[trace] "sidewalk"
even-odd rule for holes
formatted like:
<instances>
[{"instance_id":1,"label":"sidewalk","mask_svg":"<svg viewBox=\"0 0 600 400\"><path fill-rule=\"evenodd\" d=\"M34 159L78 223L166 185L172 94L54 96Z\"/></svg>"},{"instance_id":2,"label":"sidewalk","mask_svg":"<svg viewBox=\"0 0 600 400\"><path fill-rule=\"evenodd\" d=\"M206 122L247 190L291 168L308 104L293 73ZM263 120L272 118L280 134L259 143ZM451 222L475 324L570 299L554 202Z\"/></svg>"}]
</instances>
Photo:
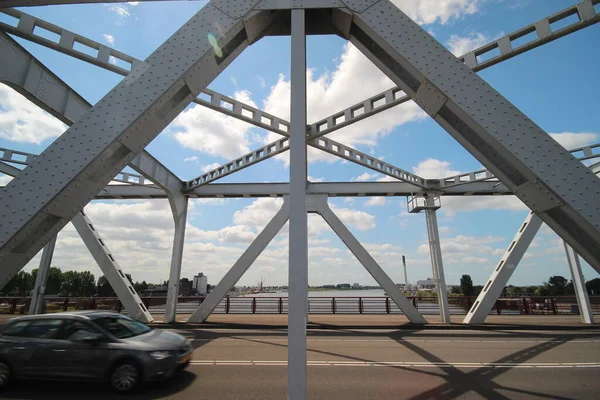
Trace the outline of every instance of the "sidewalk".
<instances>
[{"instance_id":1,"label":"sidewalk","mask_svg":"<svg viewBox=\"0 0 600 400\"><path fill-rule=\"evenodd\" d=\"M417 327L431 329L469 329L474 325L461 324L465 316L457 315L451 316L452 324L445 324L441 322L440 316L432 315L424 316L430 324L423 326L411 324L406 317L399 315L309 315L308 328L335 329L344 328L367 329L392 329ZM547 329L551 327L559 329L600 329L600 324L589 325L581 323L580 315L547 315L543 316L519 315L508 316L496 315L489 315L485 324L476 326L479 328L490 329ZM287 328L287 315L268 315L212 314L204 324L188 324L192 327L219 328L240 328L251 329L270 328L283 329ZM177 314L178 325L186 322L191 314ZM161 322L163 317L162 313L153 315L156 322ZM600 322L600 315L595 319Z\"/></svg>"},{"instance_id":2,"label":"sidewalk","mask_svg":"<svg viewBox=\"0 0 600 400\"><path fill-rule=\"evenodd\" d=\"M458 315L451 315L452 324L443 324L439 316L435 315L424 316L430 324L424 326L414 325L409 322L407 318L401 315L341 315L309 315L308 328L335 329L344 328L367 329L386 329L411 328L416 327L430 329L467 329L473 326L462 324L464 316ZM546 329L550 328L565 329L600 329L600 315L596 315L596 324L588 325L581 323L580 315L513 315L509 316L495 315L489 315L485 324L476 327L486 329ZM190 327L205 328L233 328L256 329L287 329L287 315L283 314L266 315L262 314L213 314L203 324L189 324ZM184 325L191 314L177 314L177 326ZM0 314L0 325L12 318L22 316L18 314L11 315ZM162 326L163 314L152 314L155 321L154 326Z\"/></svg>"}]
</instances>

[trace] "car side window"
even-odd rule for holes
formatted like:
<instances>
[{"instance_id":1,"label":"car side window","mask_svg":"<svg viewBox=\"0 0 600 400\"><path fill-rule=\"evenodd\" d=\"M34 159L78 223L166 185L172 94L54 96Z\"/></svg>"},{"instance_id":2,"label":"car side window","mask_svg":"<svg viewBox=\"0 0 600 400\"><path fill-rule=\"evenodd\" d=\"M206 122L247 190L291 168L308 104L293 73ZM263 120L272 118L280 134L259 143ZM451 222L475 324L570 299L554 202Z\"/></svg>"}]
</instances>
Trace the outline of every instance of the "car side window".
<instances>
[{"instance_id":1,"label":"car side window","mask_svg":"<svg viewBox=\"0 0 600 400\"><path fill-rule=\"evenodd\" d=\"M2 336L20 337L24 337L25 328L29 325L30 321L20 321L8 325L3 328L1 332Z\"/></svg>"},{"instance_id":2,"label":"car side window","mask_svg":"<svg viewBox=\"0 0 600 400\"><path fill-rule=\"evenodd\" d=\"M54 339L61 327L63 321L59 319L42 319L31 321L21 336L30 338L49 339Z\"/></svg>"},{"instance_id":3,"label":"car side window","mask_svg":"<svg viewBox=\"0 0 600 400\"><path fill-rule=\"evenodd\" d=\"M74 341L81 341L91 337L96 337L101 333L88 324L81 321L68 320L70 321L66 321L62 331L56 338L57 339L67 340Z\"/></svg>"}]
</instances>

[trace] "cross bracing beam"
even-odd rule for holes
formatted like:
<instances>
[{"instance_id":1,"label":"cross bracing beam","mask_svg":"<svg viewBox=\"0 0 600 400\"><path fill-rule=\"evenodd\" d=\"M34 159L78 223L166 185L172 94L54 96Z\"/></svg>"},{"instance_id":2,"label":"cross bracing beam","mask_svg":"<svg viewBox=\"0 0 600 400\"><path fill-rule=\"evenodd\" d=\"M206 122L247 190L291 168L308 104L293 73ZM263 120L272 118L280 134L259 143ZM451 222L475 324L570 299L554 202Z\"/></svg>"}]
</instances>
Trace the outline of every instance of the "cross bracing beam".
<instances>
[{"instance_id":1,"label":"cross bracing beam","mask_svg":"<svg viewBox=\"0 0 600 400\"><path fill-rule=\"evenodd\" d=\"M83 119L76 122L28 166L24 173L20 174L7 185L0 200L0 217L3 221L0 237L0 285L4 285L18 271L69 221L129 162L138 154L224 69L247 47L248 43L243 19L233 18L209 3L197 13L142 63L138 64L128 76L118 84L85 115ZM209 37L215 34L212 28L216 23L220 28L216 43L222 51L217 55ZM245 9L242 16L249 12L251 6L242 3L238 9ZM35 189L35 194L23 202L23 196ZM77 153L69 150L75 143L78 147ZM52 175L58 175L60 179L54 179Z\"/></svg>"},{"instance_id":2,"label":"cross bracing beam","mask_svg":"<svg viewBox=\"0 0 600 400\"><path fill-rule=\"evenodd\" d=\"M600 21L600 15L596 14L590 0L587 0L554 14L535 24L529 25L480 47L460 57L473 71L479 71L586 27ZM315 148L316 139L401 104L408 102L412 98L396 86L311 124L307 132L307 143ZM289 149L287 138L281 138L232 161L205 173L187 183L186 191L204 185L282 153ZM443 187L446 183L450 184L454 183L453 178L459 179L459 184L466 181L494 178L487 170L475 171L472 176L468 174L443 180L432 179L426 181L433 188ZM536 27L545 26L568 17L576 13L579 17L579 21L557 31L536 31ZM519 46L512 47L511 42L527 35L533 32L537 32L537 38ZM500 55L480 62L479 58L500 48ZM397 177L363 163L362 165L387 175ZM341 156L340 152L331 152L322 147L316 147L333 154ZM409 174L396 167L390 167L401 174ZM356 163L356 159L343 157ZM355 154L359 154L358 150L352 150ZM383 170L389 170L387 165Z\"/></svg>"},{"instance_id":3,"label":"cross bracing beam","mask_svg":"<svg viewBox=\"0 0 600 400\"><path fill-rule=\"evenodd\" d=\"M532 211L527 216L494 270L464 319L462 323L471 324L480 324L484 323L491 310L504 289L509 280L542 224L542 220Z\"/></svg>"},{"instance_id":4,"label":"cross bracing beam","mask_svg":"<svg viewBox=\"0 0 600 400\"><path fill-rule=\"evenodd\" d=\"M36 17L15 9L0 9L0 13L16 18L15 27L0 21L0 30L10 33L22 38L52 49L124 76L128 75L142 61L132 56ZM281 134L289 133L289 122L230 97L204 87L193 101L198 104L241 120L267 130ZM35 28L46 30L59 36L58 41L53 41L39 34ZM96 51L96 57L75 49L75 43L86 46L92 51Z\"/></svg>"},{"instance_id":5,"label":"cross bracing beam","mask_svg":"<svg viewBox=\"0 0 600 400\"><path fill-rule=\"evenodd\" d=\"M152 317L139 297L132 284L123 272L105 242L101 237L99 233L83 210L77 213L71 222L84 242L86 246L97 263L107 280L119 299L123 304L130 316L143 322L153 322Z\"/></svg>"},{"instance_id":6,"label":"cross bracing beam","mask_svg":"<svg viewBox=\"0 0 600 400\"><path fill-rule=\"evenodd\" d=\"M600 192L600 180L507 99L503 97L468 67L389 1L379 1L364 11L353 15L350 41L369 58L400 87L425 111L501 181L584 258L595 270L600 271L600 214L596 208L595 196ZM385 15L386 24L381 22L381 15ZM573 191L573 185L582 189ZM404 39L411 36L410 42Z\"/></svg>"},{"instance_id":7,"label":"cross bracing beam","mask_svg":"<svg viewBox=\"0 0 600 400\"><path fill-rule=\"evenodd\" d=\"M409 182L421 188L425 188L425 179L369 155L353 148L327 138L313 138L310 135L307 139L307 145L321 150L378 172L395 178L401 181ZM289 150L289 139L285 137L261 148L253 151L230 162L205 173L202 175L187 182L184 189L186 192L210 183L248 167L271 157Z\"/></svg>"}]
</instances>

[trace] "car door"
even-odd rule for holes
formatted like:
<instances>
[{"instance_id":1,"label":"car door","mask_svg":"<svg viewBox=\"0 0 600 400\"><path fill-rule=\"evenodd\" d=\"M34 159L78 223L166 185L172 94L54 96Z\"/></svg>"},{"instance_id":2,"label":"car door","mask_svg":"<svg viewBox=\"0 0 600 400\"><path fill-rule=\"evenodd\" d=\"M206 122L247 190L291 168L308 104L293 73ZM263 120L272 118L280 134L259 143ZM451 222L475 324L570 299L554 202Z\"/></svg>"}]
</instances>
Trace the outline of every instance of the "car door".
<instances>
[{"instance_id":1,"label":"car door","mask_svg":"<svg viewBox=\"0 0 600 400\"><path fill-rule=\"evenodd\" d=\"M25 337L25 330L31 321L26 320L22 321L15 321L7 323L2 329L0 339L0 356L8 360L12 367L14 372L17 376L21 376L27 373L27 369L35 347L33 341Z\"/></svg>"},{"instance_id":2,"label":"car door","mask_svg":"<svg viewBox=\"0 0 600 400\"><path fill-rule=\"evenodd\" d=\"M22 347L25 355L29 357L26 363L21 369L23 376L45 378L60 377L64 371L60 367L57 363L57 354L55 350L59 342L56 337L62 327L63 320L58 318L54 319L46 318L28 320L29 323L20 338L20 342L18 347Z\"/></svg>"},{"instance_id":3,"label":"car door","mask_svg":"<svg viewBox=\"0 0 600 400\"><path fill-rule=\"evenodd\" d=\"M87 321L71 319L72 320L66 320L63 329L59 335L55 348L53 349L54 361L65 377L80 379L101 379L111 362L110 345L108 338ZM100 340L88 341L93 337L100 337Z\"/></svg>"}]
</instances>

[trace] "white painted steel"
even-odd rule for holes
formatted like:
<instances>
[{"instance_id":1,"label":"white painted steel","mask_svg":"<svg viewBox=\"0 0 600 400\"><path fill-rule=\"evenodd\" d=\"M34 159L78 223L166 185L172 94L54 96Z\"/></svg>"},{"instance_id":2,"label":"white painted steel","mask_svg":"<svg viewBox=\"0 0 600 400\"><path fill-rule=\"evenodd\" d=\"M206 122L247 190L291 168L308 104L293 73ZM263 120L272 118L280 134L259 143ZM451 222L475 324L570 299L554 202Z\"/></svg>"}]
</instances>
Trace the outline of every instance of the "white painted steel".
<instances>
[{"instance_id":1,"label":"white painted steel","mask_svg":"<svg viewBox=\"0 0 600 400\"><path fill-rule=\"evenodd\" d=\"M600 194L600 180L515 107L390 2L382 0L354 17L350 40L411 97L415 97L423 83L435 89L433 96L443 96L444 100L438 111L429 110L431 116L524 202L598 271L600 271L600 217L595 200ZM419 104L427 110L432 102L426 101ZM574 186L587 189L573 190ZM410 36L410 41L402 39Z\"/></svg>"},{"instance_id":2,"label":"white painted steel","mask_svg":"<svg viewBox=\"0 0 600 400\"><path fill-rule=\"evenodd\" d=\"M123 272L102 238L83 210L75 215L71 222L75 228L106 278L110 285L130 316L143 322L153 322L153 319L130 282Z\"/></svg>"},{"instance_id":3,"label":"white painted steel","mask_svg":"<svg viewBox=\"0 0 600 400\"><path fill-rule=\"evenodd\" d=\"M163 322L168 323L176 322L176 318L180 281L185 236L185 231L187 218L188 204L188 198L179 194L170 200L172 211L174 215L174 235L170 271L168 284L167 299L165 314Z\"/></svg>"},{"instance_id":4,"label":"white painted steel","mask_svg":"<svg viewBox=\"0 0 600 400\"><path fill-rule=\"evenodd\" d=\"M307 181L306 118L307 114L306 95L306 54L305 11L301 9L292 9L291 44L291 112L290 153L289 244L288 347L288 375L287 396L288 400L305 400L307 396L307 358L306 329L308 310L308 244L306 190Z\"/></svg>"},{"instance_id":5,"label":"white painted steel","mask_svg":"<svg viewBox=\"0 0 600 400\"><path fill-rule=\"evenodd\" d=\"M55 235L44 247L38 270L37 271L36 279L31 297L29 309L29 315L40 314L42 311L43 302L48 276L57 239Z\"/></svg>"},{"instance_id":6,"label":"white painted steel","mask_svg":"<svg viewBox=\"0 0 600 400\"><path fill-rule=\"evenodd\" d=\"M440 311L440 315L443 323L451 323L448 302L447 291L443 266L440 240L437 221L436 210L434 209L426 209L425 212L431 260L434 280L436 286ZM433 198L427 197L426 201L428 205L433 206Z\"/></svg>"},{"instance_id":7,"label":"white painted steel","mask_svg":"<svg viewBox=\"0 0 600 400\"><path fill-rule=\"evenodd\" d=\"M579 308L579 312L583 323L589 324L593 324L594 322L593 312L591 306L580 263L579 257L567 243L563 241L563 244L565 249L566 255L570 270L573 284Z\"/></svg>"},{"instance_id":8,"label":"white painted steel","mask_svg":"<svg viewBox=\"0 0 600 400\"><path fill-rule=\"evenodd\" d=\"M494 270L463 321L466 324L480 324L484 323L491 310L507 284L515 269L531 243L542 224L542 220L534 213L530 212L527 216Z\"/></svg>"},{"instance_id":9,"label":"white painted steel","mask_svg":"<svg viewBox=\"0 0 600 400\"><path fill-rule=\"evenodd\" d=\"M283 206L265 227L248 248L225 275L188 320L188 322L204 322L229 291L234 286L286 223L289 217L289 210L287 201L284 201Z\"/></svg>"},{"instance_id":10,"label":"white painted steel","mask_svg":"<svg viewBox=\"0 0 600 400\"><path fill-rule=\"evenodd\" d=\"M327 197L314 195L310 197L318 212L332 229L370 274L403 312L411 322L419 324L425 324L428 322L424 318L413 305L404 295L368 252L352 234L344 224L330 208L327 202Z\"/></svg>"}]
</instances>

